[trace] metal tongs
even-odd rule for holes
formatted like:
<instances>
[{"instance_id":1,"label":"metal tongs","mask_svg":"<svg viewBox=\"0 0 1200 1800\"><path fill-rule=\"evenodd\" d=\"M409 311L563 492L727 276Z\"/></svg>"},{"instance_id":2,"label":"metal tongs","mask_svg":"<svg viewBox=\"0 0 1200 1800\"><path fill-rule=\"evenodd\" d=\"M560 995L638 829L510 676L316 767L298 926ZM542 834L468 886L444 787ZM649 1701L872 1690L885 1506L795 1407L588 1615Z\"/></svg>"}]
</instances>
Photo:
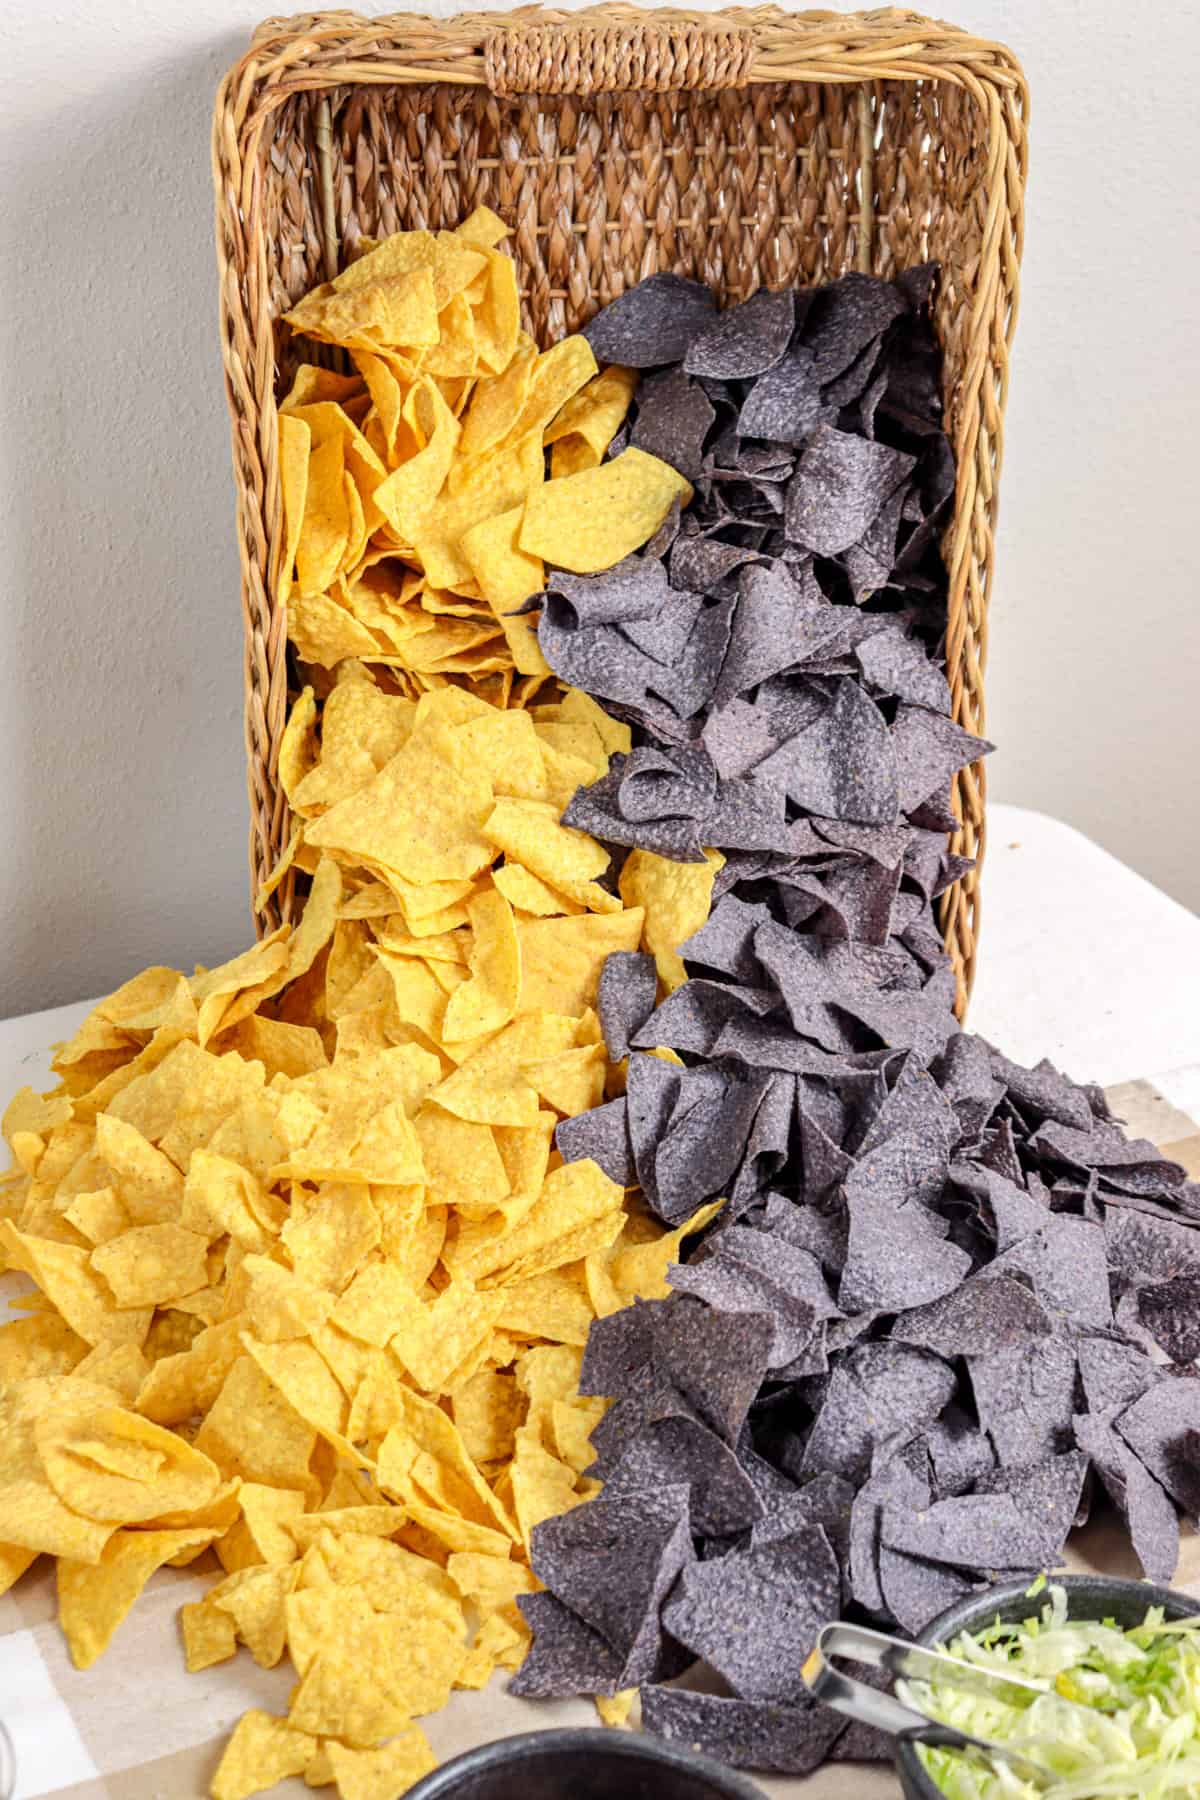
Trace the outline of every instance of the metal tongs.
<instances>
[{"instance_id":1,"label":"metal tongs","mask_svg":"<svg viewBox=\"0 0 1200 1800\"><path fill-rule=\"evenodd\" d=\"M1020 1778L1040 1782L1053 1777L1053 1771L1013 1746L974 1736L936 1719L895 1695L877 1690L835 1668L830 1659L838 1656L882 1669L906 1681L940 1682L1023 1709L1046 1694L1046 1690L1028 1681L991 1672L950 1655L851 1624L838 1622L825 1626L803 1668L803 1679L814 1697L846 1716L918 1744L964 1751L1007 1764ZM1061 1706L1075 1704L1053 1694Z\"/></svg>"}]
</instances>

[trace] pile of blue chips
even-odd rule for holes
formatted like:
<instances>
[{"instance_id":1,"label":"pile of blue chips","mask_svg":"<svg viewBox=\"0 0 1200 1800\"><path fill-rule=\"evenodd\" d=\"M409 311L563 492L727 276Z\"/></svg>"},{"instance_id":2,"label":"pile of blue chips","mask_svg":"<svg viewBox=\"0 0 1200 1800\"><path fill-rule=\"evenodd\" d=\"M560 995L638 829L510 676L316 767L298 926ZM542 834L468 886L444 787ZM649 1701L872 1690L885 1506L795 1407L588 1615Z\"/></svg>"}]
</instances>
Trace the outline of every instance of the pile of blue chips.
<instances>
[{"instance_id":1,"label":"pile of blue chips","mask_svg":"<svg viewBox=\"0 0 1200 1800\"><path fill-rule=\"evenodd\" d=\"M947 579L937 546L954 490L926 266L889 283L857 273L819 290L760 294L722 314L705 286L655 275L599 314L587 331L598 357L644 371L623 440L667 458L695 485L695 502L643 552L598 578L558 575L540 600L539 641L552 668L633 726L633 748L564 815L621 855L635 846L684 862L723 850L710 919L681 949L690 979L659 1006L652 958L620 953L605 965L598 1006L611 1060L628 1057L627 1095L559 1126L562 1155L594 1158L671 1226L712 1197L728 1202L671 1276L673 1294L597 1322L586 1349L582 1387L615 1402L593 1435L601 1496L536 1531L532 1563L546 1590L521 1602L536 1637L512 1690L533 1698L640 1688L644 1726L740 1765L804 1774L823 1760L888 1755L887 1741L810 1703L800 1670L821 1624L845 1615L914 1633L951 1602L993 1578L1033 1575L1060 1562L1067 1535L1102 1494L1118 1508L1146 1575L1169 1580L1178 1556L1180 1516L1200 1513L1200 1190L1149 1144L1126 1139L1098 1092L1043 1065L1025 1070L959 1027L934 902L968 865L947 850L952 776L991 747L955 726L943 663ZM682 1067L645 1053L658 1045L677 1051Z\"/></svg>"}]
</instances>

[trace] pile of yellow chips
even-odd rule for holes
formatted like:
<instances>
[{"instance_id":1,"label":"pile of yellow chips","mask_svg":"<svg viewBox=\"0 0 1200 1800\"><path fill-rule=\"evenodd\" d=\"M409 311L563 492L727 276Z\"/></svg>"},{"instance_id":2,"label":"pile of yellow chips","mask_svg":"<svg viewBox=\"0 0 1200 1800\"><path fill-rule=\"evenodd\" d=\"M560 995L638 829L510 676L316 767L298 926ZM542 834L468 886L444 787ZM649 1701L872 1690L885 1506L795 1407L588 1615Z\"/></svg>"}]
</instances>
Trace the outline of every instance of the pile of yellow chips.
<instances>
[{"instance_id":1,"label":"pile of yellow chips","mask_svg":"<svg viewBox=\"0 0 1200 1800\"><path fill-rule=\"evenodd\" d=\"M294 865L312 880L303 916L217 970L146 970L102 1003L55 1059L56 1091L18 1094L3 1118L16 1167L0 1189L0 1249L35 1285L0 1336L0 1592L43 1554L56 1558L61 1624L81 1668L99 1656L153 1571L215 1552L225 1576L180 1618L189 1669L248 1652L265 1667L289 1655L297 1677L286 1718L247 1713L212 1780L213 1800L239 1800L293 1773L353 1800L392 1800L433 1764L416 1718L522 1661L529 1637L515 1599L534 1588L528 1540L539 1521L589 1498L590 1435L605 1404L577 1393L582 1350L592 1319L666 1290L666 1267L712 1208L668 1236L591 1161L564 1165L552 1145L556 1123L621 1090L623 1070L609 1067L594 1008L602 962L612 950L652 950L666 988L684 978L676 946L707 917L715 867L630 855L614 892L603 847L559 820L574 789L601 776L629 733L586 697L546 681L502 604L540 585L542 555L564 563L599 527L600 501L579 518L558 498L591 477L628 396L621 371L598 376L575 339L538 358L517 333L513 269L478 216L457 234L410 234L383 244L293 314L296 324L351 345L370 394L331 399L326 371L302 372L284 420L292 629L299 651L328 672L296 700L279 761L295 827L272 882ZM677 477L636 526L647 536L680 490ZM593 555L613 560L632 546L615 531ZM554 479L541 486L542 443L552 439Z\"/></svg>"},{"instance_id":2,"label":"pile of yellow chips","mask_svg":"<svg viewBox=\"0 0 1200 1800\"><path fill-rule=\"evenodd\" d=\"M280 460L286 529L280 581L288 603L289 633L303 660L328 669L347 657L393 668L400 690L415 696L453 676L471 675L504 705L515 681L548 677L531 619L509 615L543 588L546 562L582 573L606 569L647 541L675 502L691 499L690 486L671 466L635 448L602 463L637 385L633 370L599 369L587 340L571 336L541 354L520 326L515 264L496 247L508 227L484 207L453 232L409 232L371 245L332 282L312 293L286 317L299 333L346 350L358 373L351 376L304 364L280 410ZM551 447L551 480L545 480L545 448Z\"/></svg>"}]
</instances>

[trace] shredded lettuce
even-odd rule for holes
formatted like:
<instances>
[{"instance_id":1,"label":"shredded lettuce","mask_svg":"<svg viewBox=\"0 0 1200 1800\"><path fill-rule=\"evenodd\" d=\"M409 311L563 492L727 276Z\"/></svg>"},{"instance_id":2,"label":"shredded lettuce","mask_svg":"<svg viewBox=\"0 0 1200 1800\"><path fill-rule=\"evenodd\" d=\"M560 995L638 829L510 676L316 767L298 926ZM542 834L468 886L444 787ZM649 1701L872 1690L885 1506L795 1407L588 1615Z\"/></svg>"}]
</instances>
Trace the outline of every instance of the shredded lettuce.
<instances>
[{"instance_id":1,"label":"shredded lettuce","mask_svg":"<svg viewBox=\"0 0 1200 1800\"><path fill-rule=\"evenodd\" d=\"M1012 1744L1054 1773L1041 1783L1022 1780L1003 1764L988 1765L957 1751L921 1747L918 1752L930 1776L948 1800L1054 1800L1200 1800L1200 1617L1167 1623L1160 1609L1150 1608L1141 1625L1124 1631L1112 1621L1068 1621L1066 1590L1052 1583L1043 1610L1017 1623L994 1623L980 1632L961 1635L943 1647L955 1657L999 1673L1012 1674L1042 1689L1043 1696L1020 1708L961 1691L937 1681L905 1684L902 1691L923 1711L972 1735ZM1042 1592L1036 1583L1028 1598Z\"/></svg>"}]
</instances>

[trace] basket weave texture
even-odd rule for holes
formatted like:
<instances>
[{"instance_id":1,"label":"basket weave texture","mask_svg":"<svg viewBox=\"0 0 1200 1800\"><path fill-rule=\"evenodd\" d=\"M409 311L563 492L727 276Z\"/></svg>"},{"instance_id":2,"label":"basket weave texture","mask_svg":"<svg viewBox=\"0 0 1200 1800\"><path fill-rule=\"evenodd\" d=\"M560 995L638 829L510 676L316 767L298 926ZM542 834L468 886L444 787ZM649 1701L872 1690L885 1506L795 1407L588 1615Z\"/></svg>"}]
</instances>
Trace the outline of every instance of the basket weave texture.
<instances>
[{"instance_id":1,"label":"basket weave texture","mask_svg":"<svg viewBox=\"0 0 1200 1800\"><path fill-rule=\"evenodd\" d=\"M764 286L825 282L852 268L887 276L932 258L942 266L934 313L944 349L947 426L958 460L955 511L943 545L949 576L947 667L955 718L968 732L983 732L987 618L1006 392L1022 242L1028 96L1020 66L1007 49L904 11L788 14L774 8L695 14L612 5L569 14L530 7L508 14L464 14L447 21L331 12L265 21L219 91L212 137L222 340L232 426L244 619L251 881L256 890L288 839L288 812L276 773L289 686L285 607L276 597L282 526L276 403L300 359L278 319L306 290L336 273L360 236L450 226L484 202L510 223L526 327L543 345L580 325L633 282L662 269L708 281L728 303ZM941 920L964 1011L976 957L985 812L984 770L974 764L955 780L956 849L978 862L943 898ZM259 921L264 929L291 915L297 898L288 877Z\"/></svg>"}]
</instances>

